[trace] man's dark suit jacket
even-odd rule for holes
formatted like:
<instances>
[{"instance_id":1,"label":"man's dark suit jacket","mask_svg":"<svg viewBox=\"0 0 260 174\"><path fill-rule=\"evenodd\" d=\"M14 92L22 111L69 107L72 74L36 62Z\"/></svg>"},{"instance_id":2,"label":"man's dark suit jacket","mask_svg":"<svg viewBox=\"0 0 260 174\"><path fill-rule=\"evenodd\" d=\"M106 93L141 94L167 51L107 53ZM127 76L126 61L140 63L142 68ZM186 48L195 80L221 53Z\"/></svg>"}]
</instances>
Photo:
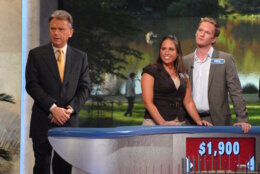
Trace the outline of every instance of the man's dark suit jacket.
<instances>
[{"instance_id":1,"label":"man's dark suit jacket","mask_svg":"<svg viewBox=\"0 0 260 174\"><path fill-rule=\"evenodd\" d=\"M32 112L30 128L30 137L45 140L47 139L49 129L58 126L49 122L52 121L48 117L50 113L49 108L55 103L58 107L62 107L66 108L69 104L74 110L70 118L63 126L68 127L74 127L78 126L78 113L83 105L90 95L90 85L89 70L87 54L68 45L67 49L65 70L63 84L61 81L55 56L51 42L50 44L38 47L30 51L29 54L26 67L26 89L29 95L35 100L32 108Z\"/></svg>"},{"instance_id":2,"label":"man's dark suit jacket","mask_svg":"<svg viewBox=\"0 0 260 174\"><path fill-rule=\"evenodd\" d=\"M214 125L232 125L231 111L229 105L228 98L228 94L232 100L237 118L237 122L248 122L248 115L245 102L242 95L241 85L238 76L233 57L231 54L225 53L214 49L212 56L212 59L214 59L218 62L218 60L224 61L224 63L215 63L211 63L210 68L208 84L208 95L209 107L212 121ZM184 57L184 64L188 71L190 79L191 87L193 86L193 72L194 56L194 52Z\"/></svg>"}]
</instances>

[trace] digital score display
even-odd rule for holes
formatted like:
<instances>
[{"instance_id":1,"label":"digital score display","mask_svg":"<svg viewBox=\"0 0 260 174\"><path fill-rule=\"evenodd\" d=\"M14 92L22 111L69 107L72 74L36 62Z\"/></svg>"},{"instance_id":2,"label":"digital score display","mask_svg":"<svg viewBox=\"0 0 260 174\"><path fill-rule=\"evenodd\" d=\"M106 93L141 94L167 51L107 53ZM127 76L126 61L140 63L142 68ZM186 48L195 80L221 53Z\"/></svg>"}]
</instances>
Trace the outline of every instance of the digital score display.
<instances>
[{"instance_id":1,"label":"digital score display","mask_svg":"<svg viewBox=\"0 0 260 174\"><path fill-rule=\"evenodd\" d=\"M255 138L251 138L243 137L244 138L236 137L214 137L210 138L186 138L186 160L185 167L187 172L198 171L243 171L247 170L250 171L254 171L255 165Z\"/></svg>"}]
</instances>

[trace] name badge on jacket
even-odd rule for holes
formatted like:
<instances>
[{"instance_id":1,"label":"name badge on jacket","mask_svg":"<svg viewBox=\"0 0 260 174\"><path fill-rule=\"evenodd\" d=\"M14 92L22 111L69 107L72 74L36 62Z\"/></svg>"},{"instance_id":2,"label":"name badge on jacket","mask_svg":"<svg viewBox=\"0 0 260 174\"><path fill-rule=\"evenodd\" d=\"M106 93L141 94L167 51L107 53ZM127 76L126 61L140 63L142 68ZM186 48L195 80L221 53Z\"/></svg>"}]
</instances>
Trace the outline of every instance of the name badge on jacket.
<instances>
[{"instance_id":1,"label":"name badge on jacket","mask_svg":"<svg viewBox=\"0 0 260 174\"><path fill-rule=\"evenodd\" d=\"M225 63L225 59L217 58L211 58L211 64L224 64Z\"/></svg>"}]
</instances>

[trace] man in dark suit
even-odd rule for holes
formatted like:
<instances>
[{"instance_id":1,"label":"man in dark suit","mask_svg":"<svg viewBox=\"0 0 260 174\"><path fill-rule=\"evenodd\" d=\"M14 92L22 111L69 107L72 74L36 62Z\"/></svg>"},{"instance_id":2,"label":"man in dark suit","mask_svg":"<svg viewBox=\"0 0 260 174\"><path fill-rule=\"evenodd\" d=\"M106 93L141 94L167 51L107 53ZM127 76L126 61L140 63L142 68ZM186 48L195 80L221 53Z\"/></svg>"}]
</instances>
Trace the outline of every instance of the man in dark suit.
<instances>
[{"instance_id":1,"label":"man in dark suit","mask_svg":"<svg viewBox=\"0 0 260 174\"><path fill-rule=\"evenodd\" d=\"M65 127L74 127L78 126L78 113L83 105L90 95L90 85L89 70L87 54L81 51L71 47L67 43L68 39L73 36L73 23L72 16L64 10L58 10L53 12L49 19L49 30L51 43L30 50L28 57L26 68L26 89L28 93L34 100L32 111L30 129L30 137L32 138L35 160L35 164L33 170L34 174L50 174L50 165L52 150L52 148L48 140L48 130L51 128L60 126ZM67 174L71 173L71 165L65 161L54 151L52 162L52 169L54 174Z\"/></svg>"},{"instance_id":2,"label":"man in dark suit","mask_svg":"<svg viewBox=\"0 0 260 174\"><path fill-rule=\"evenodd\" d=\"M195 35L197 48L194 52L184 57L184 64L188 71L192 88L193 98L201 118L208 121L215 125L232 125L231 111L229 107L228 94L232 100L237 118L237 122L234 126L241 126L244 132L247 133L251 129L251 125L247 123L248 121L248 113L244 99L243 100L241 85L238 76L233 57L231 54L225 53L214 49L213 45L216 41L220 33L220 27L214 19L207 17L201 19L201 20Z\"/></svg>"}]
</instances>

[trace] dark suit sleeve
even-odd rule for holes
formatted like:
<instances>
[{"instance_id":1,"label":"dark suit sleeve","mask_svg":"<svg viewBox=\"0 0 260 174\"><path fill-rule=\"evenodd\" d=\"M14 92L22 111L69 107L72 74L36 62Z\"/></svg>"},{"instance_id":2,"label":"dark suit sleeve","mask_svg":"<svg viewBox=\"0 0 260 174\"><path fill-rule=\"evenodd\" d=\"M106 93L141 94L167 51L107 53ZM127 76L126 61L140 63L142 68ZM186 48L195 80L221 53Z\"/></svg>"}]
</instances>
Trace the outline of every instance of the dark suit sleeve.
<instances>
[{"instance_id":1,"label":"dark suit sleeve","mask_svg":"<svg viewBox=\"0 0 260 174\"><path fill-rule=\"evenodd\" d=\"M237 118L237 122L248 122L248 114L245 101L243 97L242 92L240 81L238 75L237 70L235 66L234 60L231 54L230 56L227 60L226 58L227 63L226 74L227 85L230 97L234 106L234 108Z\"/></svg>"},{"instance_id":2,"label":"dark suit sleeve","mask_svg":"<svg viewBox=\"0 0 260 174\"><path fill-rule=\"evenodd\" d=\"M25 74L26 78L26 90L30 96L34 99L35 103L43 109L44 111L49 112L49 110L53 103L57 102L56 101L46 93L42 87L41 87L39 79L39 71L41 64L41 62L40 61L36 59L36 57L33 53L33 51L30 51L28 57Z\"/></svg>"},{"instance_id":3,"label":"dark suit sleeve","mask_svg":"<svg viewBox=\"0 0 260 174\"><path fill-rule=\"evenodd\" d=\"M87 55L88 54L84 53L82 66L81 67L80 75L77 89L76 93L72 100L70 101L69 105L73 108L75 113L78 113L84 104L90 96L91 86L91 84L89 74L89 67L88 62Z\"/></svg>"}]
</instances>

